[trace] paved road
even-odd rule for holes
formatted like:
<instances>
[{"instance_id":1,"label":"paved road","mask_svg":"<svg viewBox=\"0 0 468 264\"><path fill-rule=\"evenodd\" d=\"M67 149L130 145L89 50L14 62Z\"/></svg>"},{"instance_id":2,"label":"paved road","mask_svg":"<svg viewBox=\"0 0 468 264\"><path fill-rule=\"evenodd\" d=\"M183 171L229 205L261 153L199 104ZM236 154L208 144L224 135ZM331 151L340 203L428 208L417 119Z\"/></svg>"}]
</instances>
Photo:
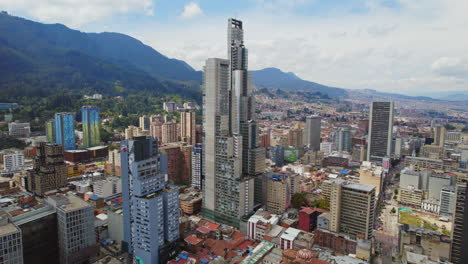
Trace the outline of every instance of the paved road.
<instances>
[{"instance_id":1,"label":"paved road","mask_svg":"<svg viewBox=\"0 0 468 264\"><path fill-rule=\"evenodd\" d=\"M380 256L375 259L374 263L401 263L399 262L392 262L392 256L396 260L398 260L398 235L399 231L398 216L398 205L397 201L393 199L395 187L399 184L394 182L397 180L394 178L395 174L400 172L399 168L391 170L389 177L389 181L395 183L394 185L386 185L383 197L385 204L378 218L377 223L381 224L384 230L374 231L375 243L375 249L380 252ZM395 207L396 213L392 215L391 210Z\"/></svg>"}]
</instances>

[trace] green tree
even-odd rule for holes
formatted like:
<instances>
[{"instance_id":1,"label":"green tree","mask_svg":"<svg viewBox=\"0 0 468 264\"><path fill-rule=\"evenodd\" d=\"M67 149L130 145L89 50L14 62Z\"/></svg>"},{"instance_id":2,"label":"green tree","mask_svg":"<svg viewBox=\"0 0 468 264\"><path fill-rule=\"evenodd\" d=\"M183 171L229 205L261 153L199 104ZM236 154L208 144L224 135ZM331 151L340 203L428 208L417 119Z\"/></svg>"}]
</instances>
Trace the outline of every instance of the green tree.
<instances>
[{"instance_id":1,"label":"green tree","mask_svg":"<svg viewBox=\"0 0 468 264\"><path fill-rule=\"evenodd\" d=\"M293 208L299 209L303 206L305 206L307 205L307 201L306 194L304 193L294 193L291 199L291 203Z\"/></svg>"}]
</instances>

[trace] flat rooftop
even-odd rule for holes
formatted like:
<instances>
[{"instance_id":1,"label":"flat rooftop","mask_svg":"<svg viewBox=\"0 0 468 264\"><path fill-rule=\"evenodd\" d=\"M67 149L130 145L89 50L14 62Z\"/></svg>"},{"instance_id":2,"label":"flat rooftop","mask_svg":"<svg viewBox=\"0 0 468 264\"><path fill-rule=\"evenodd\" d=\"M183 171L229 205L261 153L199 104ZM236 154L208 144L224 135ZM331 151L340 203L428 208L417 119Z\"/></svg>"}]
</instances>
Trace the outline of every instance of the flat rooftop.
<instances>
[{"instance_id":1,"label":"flat rooftop","mask_svg":"<svg viewBox=\"0 0 468 264\"><path fill-rule=\"evenodd\" d=\"M340 179L338 179L334 181L335 183L340 184L344 187L350 189L352 189L362 191L369 192L376 188L375 186L366 184L357 183L349 181L347 181Z\"/></svg>"},{"instance_id":2,"label":"flat rooftop","mask_svg":"<svg viewBox=\"0 0 468 264\"><path fill-rule=\"evenodd\" d=\"M57 207L60 209L66 211L64 212L73 211L86 207L91 206L86 202L80 198L74 195L59 195L55 196L50 196L48 197L56 201L59 206Z\"/></svg>"},{"instance_id":3,"label":"flat rooftop","mask_svg":"<svg viewBox=\"0 0 468 264\"><path fill-rule=\"evenodd\" d=\"M19 230L14 224L10 223L7 224L2 226L0 226L0 237L7 236L5 235L11 234L17 232L19 232Z\"/></svg>"}]
</instances>

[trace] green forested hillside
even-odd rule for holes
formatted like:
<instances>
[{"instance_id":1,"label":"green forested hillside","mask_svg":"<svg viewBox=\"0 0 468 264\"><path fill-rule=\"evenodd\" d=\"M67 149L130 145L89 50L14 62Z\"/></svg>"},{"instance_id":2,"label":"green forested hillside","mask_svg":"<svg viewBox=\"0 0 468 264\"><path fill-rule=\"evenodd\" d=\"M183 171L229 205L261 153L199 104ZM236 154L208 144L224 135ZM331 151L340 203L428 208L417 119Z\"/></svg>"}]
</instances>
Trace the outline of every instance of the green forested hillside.
<instances>
[{"instance_id":1,"label":"green forested hillside","mask_svg":"<svg viewBox=\"0 0 468 264\"><path fill-rule=\"evenodd\" d=\"M100 93L106 96L101 103L103 112L128 114L145 113L155 111L153 103L162 103L164 99L193 100L200 102L201 96L199 85L201 74L183 62L168 58L137 40L125 35L114 33L89 34L70 29L60 24L47 25L0 13L0 102L17 102L22 106L14 112L14 118L21 120L33 120L38 125L58 111L78 111L81 103L86 103L81 99L84 94ZM111 99L115 96L124 96L125 100L121 102Z\"/></svg>"}]
</instances>

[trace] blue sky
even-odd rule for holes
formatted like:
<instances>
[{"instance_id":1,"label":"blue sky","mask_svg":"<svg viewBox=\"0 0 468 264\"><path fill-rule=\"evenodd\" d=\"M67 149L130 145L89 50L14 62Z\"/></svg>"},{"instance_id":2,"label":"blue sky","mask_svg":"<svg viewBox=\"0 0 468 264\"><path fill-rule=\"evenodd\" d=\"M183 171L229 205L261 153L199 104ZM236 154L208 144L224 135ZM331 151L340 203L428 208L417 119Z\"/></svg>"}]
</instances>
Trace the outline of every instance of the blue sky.
<instances>
[{"instance_id":1,"label":"blue sky","mask_svg":"<svg viewBox=\"0 0 468 264\"><path fill-rule=\"evenodd\" d=\"M251 69L275 67L296 73L301 78L337 87L352 88L367 88L390 92L428 96L430 92L468 90L468 14L468 1L464 0L250 0L236 1L214 0L42 0L0 0L0 8L16 15L47 23L62 23L70 27L88 32L99 32L108 31L125 33L137 38L168 56L184 60L197 69L201 69L207 57L226 57L226 21L230 16L244 20L246 45L249 49L249 65Z\"/></svg>"}]
</instances>

